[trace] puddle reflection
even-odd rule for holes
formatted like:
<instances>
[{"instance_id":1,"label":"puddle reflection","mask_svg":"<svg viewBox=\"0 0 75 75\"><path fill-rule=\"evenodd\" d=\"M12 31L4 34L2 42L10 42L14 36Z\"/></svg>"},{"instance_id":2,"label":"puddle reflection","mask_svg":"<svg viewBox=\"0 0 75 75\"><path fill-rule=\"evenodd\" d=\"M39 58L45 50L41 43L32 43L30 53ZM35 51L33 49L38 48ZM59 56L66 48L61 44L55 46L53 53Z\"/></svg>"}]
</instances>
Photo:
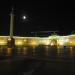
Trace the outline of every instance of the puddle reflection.
<instances>
[{"instance_id":1,"label":"puddle reflection","mask_svg":"<svg viewBox=\"0 0 75 75\"><path fill-rule=\"evenodd\" d=\"M4 56L2 55L7 56L13 56L11 57L15 56L13 57L24 56L37 57L44 58L56 58L54 59L58 58L56 59L61 58L72 58L73 59L75 55L75 47L65 47L59 48L55 46L49 46L45 45L47 46L40 45L38 46L31 46L17 47L13 48L15 49L4 47L0 47L0 56Z\"/></svg>"}]
</instances>

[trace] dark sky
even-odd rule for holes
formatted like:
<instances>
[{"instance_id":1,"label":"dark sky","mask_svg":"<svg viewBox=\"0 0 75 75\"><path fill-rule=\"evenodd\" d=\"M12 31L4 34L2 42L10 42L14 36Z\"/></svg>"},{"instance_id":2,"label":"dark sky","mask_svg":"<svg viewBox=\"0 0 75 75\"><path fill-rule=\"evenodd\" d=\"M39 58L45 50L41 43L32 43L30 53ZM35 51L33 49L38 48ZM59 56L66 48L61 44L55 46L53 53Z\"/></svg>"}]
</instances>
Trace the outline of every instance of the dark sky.
<instances>
[{"instance_id":1,"label":"dark sky","mask_svg":"<svg viewBox=\"0 0 75 75\"><path fill-rule=\"evenodd\" d=\"M74 10L73 6L74 7L72 3L68 1L69 2L65 2L65 0L64 0L60 2L58 1L59 2L55 1L34 1L36 2L29 1L23 0L25 1L20 0L19 2L19 0L11 1L12 0L8 1L2 1L4 0L0 1L0 35L9 35L9 29L10 19L10 15L9 15L11 11L12 5L14 8L15 19L14 24L14 35L25 35L25 32L36 31L59 31L59 34L70 34L72 30L73 32L75 29L75 15ZM22 20L22 16L25 15L27 16L27 20L26 21Z\"/></svg>"}]
</instances>

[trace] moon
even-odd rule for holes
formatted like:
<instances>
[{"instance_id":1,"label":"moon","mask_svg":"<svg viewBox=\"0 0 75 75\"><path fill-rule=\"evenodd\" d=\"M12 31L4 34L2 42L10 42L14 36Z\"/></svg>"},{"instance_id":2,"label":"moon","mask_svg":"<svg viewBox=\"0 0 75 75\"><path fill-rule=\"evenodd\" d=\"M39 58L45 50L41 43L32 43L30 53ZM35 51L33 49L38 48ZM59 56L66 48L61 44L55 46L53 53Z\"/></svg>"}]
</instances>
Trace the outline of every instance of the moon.
<instances>
[{"instance_id":1,"label":"moon","mask_svg":"<svg viewBox=\"0 0 75 75\"><path fill-rule=\"evenodd\" d=\"M25 20L26 18L25 14L22 18Z\"/></svg>"}]
</instances>

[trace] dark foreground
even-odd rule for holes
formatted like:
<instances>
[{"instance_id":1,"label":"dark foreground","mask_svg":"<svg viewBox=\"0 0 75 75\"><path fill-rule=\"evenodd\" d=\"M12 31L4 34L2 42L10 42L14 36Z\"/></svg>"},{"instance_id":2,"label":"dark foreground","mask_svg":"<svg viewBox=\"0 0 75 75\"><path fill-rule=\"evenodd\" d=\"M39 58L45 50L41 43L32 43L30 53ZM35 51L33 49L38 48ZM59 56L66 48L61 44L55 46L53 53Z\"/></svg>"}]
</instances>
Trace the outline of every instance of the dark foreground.
<instances>
[{"instance_id":1,"label":"dark foreground","mask_svg":"<svg viewBox=\"0 0 75 75\"><path fill-rule=\"evenodd\" d=\"M58 54L58 50L54 48L48 49L47 47L46 51L44 47L40 47L35 50L38 51L32 54L31 50L32 52L32 49L30 48L26 51L30 51L27 53L27 57L25 56L15 57L7 59L0 59L0 75L68 75L66 74L71 75L75 75L75 46L74 49L70 50L72 49L68 48L61 49L59 53Z\"/></svg>"},{"instance_id":2,"label":"dark foreground","mask_svg":"<svg viewBox=\"0 0 75 75\"><path fill-rule=\"evenodd\" d=\"M13 74L18 75L51 75L49 74L54 75L58 75L56 74L61 75L59 74L64 75L68 75L66 74L70 75L75 74L75 61L71 60L63 61L54 61L40 60L36 59L38 60L34 59L28 59L22 60L24 59L14 60L16 59L12 60L8 59L10 60L6 60L0 61L0 75L15 75Z\"/></svg>"}]
</instances>

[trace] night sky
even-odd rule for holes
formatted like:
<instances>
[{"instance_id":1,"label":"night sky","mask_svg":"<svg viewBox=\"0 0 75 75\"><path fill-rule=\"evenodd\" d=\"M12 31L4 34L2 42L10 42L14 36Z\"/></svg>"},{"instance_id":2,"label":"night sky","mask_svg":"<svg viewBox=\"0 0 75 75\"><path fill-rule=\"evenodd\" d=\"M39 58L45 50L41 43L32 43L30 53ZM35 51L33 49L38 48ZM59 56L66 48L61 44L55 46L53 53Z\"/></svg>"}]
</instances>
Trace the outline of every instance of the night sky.
<instances>
[{"instance_id":1,"label":"night sky","mask_svg":"<svg viewBox=\"0 0 75 75\"><path fill-rule=\"evenodd\" d=\"M14 25L14 35L20 35L24 36L27 32L45 31L59 31L59 34L64 35L71 34L71 32L75 30L75 15L73 5L71 2L65 2L65 0L64 0L60 2L58 1L59 2L55 1L34 1L36 2L29 1L23 0L25 1L20 0L22 1L17 0L13 1L10 0L10 1L1 0L3 1L0 1L0 35L9 35L9 30L10 20L10 16L11 8L14 7L14 13L15 17L13 18L15 18ZM25 20L22 19L22 16L25 15L27 16L27 19Z\"/></svg>"}]
</instances>

